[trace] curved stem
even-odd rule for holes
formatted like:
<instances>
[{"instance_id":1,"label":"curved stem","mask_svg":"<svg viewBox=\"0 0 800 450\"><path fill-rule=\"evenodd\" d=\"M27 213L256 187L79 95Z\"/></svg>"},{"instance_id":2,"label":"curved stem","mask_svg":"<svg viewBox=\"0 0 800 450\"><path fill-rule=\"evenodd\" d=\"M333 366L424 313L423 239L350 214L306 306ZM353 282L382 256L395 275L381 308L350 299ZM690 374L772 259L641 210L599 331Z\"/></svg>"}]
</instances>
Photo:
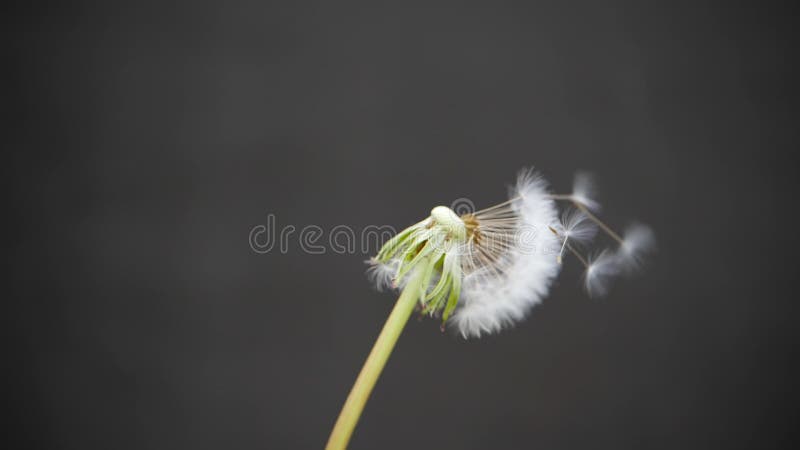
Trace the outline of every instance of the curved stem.
<instances>
[{"instance_id":1,"label":"curved stem","mask_svg":"<svg viewBox=\"0 0 800 450\"><path fill-rule=\"evenodd\" d=\"M345 449L349 441L369 396L391 353L420 296L421 282L424 270L417 270L402 292L387 320L351 390L329 438L326 449L331 450Z\"/></svg>"}]
</instances>

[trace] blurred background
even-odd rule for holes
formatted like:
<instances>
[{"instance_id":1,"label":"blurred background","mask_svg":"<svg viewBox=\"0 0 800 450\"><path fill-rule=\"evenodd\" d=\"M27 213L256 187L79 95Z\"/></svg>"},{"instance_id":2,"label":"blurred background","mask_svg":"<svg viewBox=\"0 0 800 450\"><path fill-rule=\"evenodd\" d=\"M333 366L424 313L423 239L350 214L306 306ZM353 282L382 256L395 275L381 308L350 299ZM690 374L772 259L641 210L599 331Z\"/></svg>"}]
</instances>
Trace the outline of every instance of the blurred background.
<instances>
[{"instance_id":1,"label":"blurred background","mask_svg":"<svg viewBox=\"0 0 800 450\"><path fill-rule=\"evenodd\" d=\"M248 233L273 213L280 227L389 225L399 229L426 217L431 207L465 196L481 207L502 201L519 168L535 165L559 192L568 192L576 169L595 173L607 222L620 229L636 218L654 227L660 250L642 276L617 283L605 299L590 299L581 291L579 263L571 258L548 299L523 324L501 334L469 342L440 331L436 320L410 321L350 442L353 449L767 448L788 446L797 404L788 399L798 376L793 363L798 321L794 293L796 233L776 234L795 222L798 76L791 10L766 3L748 7L730 2L498 2L487 5L338 4L333 2L143 2L4 6L3 23L9 55L5 178L10 192L6 264L11 288L4 305L7 448L98 449L195 449L320 448L396 297L374 291L364 276L366 253L313 255L303 252L294 234L285 252L252 252Z\"/></svg>"}]
</instances>

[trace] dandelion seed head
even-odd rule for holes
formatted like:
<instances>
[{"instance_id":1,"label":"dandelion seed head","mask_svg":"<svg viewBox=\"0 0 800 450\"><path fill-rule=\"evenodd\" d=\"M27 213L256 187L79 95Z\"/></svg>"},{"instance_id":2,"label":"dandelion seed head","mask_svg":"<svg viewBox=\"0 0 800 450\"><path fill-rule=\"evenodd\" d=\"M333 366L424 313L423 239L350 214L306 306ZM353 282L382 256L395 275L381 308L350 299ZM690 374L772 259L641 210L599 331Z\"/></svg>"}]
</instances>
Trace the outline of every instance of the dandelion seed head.
<instances>
[{"instance_id":1,"label":"dandelion seed head","mask_svg":"<svg viewBox=\"0 0 800 450\"><path fill-rule=\"evenodd\" d=\"M402 231L384 244L376 256L369 261L368 276L379 289L407 288L410 279L419 280L418 308L419 314L439 318L464 338L477 338L508 328L521 321L546 297L562 266L562 258L568 250L585 266L583 280L586 291L592 297L605 296L612 280L619 274L639 267L644 257L654 246L653 232L642 224L629 227L621 238L589 211L599 209L599 204L593 199L594 188L589 175L582 173L577 174L571 195L553 195L547 182L534 170L522 170L509 191L509 201L458 216L450 207L438 206L432 209L430 216ZM586 258L578 251L591 243L600 228L610 237L621 244L617 251L604 250ZM560 213L555 200L566 200L574 204Z\"/></svg>"},{"instance_id":2,"label":"dandelion seed head","mask_svg":"<svg viewBox=\"0 0 800 450\"><path fill-rule=\"evenodd\" d=\"M549 192L547 183L541 176L530 170L521 172L509 195L510 199L504 206L477 212L474 216L477 223L476 229L484 241L467 249L465 276L461 302L453 317L454 326L463 337L476 337L497 332L525 318L532 308L546 296L561 267L553 253L547 251L558 245L558 238L547 229L549 225L557 223L557 208Z\"/></svg>"}]
</instances>

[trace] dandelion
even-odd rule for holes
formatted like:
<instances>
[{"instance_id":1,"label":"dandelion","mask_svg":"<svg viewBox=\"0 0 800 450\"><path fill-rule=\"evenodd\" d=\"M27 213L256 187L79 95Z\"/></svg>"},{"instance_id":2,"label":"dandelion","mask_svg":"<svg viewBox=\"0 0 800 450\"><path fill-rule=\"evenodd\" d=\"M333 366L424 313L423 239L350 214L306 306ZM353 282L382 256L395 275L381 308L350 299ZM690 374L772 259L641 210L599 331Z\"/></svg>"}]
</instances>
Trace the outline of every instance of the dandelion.
<instances>
[{"instance_id":1,"label":"dandelion","mask_svg":"<svg viewBox=\"0 0 800 450\"><path fill-rule=\"evenodd\" d=\"M588 294L593 297L606 295L611 281L620 273L630 273L639 268L654 244L653 232L644 225L633 225L621 236L598 218L599 203L594 198L594 185L586 173L576 175L572 194L551 194L547 181L532 170L522 170L506 201L481 210L459 215L446 206L435 206L427 218L403 230L383 245L376 256L368 261L368 275L379 290L390 288L400 290L400 295L347 399L329 440L327 449L345 448L366 402L405 324L413 311L440 319L442 331L448 326L466 339L496 333L521 321L547 296L567 254L573 255L585 268L583 279ZM583 256L599 229L619 247L614 251L607 249ZM559 213L559 205L566 202L566 207Z\"/></svg>"}]
</instances>

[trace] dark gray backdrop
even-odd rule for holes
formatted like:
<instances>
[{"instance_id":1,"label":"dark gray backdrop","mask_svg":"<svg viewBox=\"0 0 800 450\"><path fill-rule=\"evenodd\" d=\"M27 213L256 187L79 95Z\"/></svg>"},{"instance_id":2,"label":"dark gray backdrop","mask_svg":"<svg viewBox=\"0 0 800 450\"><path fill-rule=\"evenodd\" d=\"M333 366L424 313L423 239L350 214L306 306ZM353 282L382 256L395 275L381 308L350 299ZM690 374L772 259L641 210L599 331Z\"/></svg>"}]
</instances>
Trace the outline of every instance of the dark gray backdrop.
<instances>
[{"instance_id":1,"label":"dark gray backdrop","mask_svg":"<svg viewBox=\"0 0 800 450\"><path fill-rule=\"evenodd\" d=\"M787 444L792 416L782 413L795 379L789 363L795 339L793 217L798 119L791 11L764 4L750 8L733 4L554 3L506 2L483 6L406 6L249 2L169 5L131 2L103 6L67 3L3 14L11 57L8 156L4 169L12 195L8 262L12 293L6 300L7 368L10 448L121 449L320 448L394 298L374 291L363 277L365 254L305 255L293 239L287 253L256 254L248 247L248 232L274 212L278 226L406 225L425 216L431 207L464 196L483 206L500 201L519 167L535 165L563 192L579 167L596 173L607 220L618 228L635 217L655 227L660 249L645 275L617 285L606 300L589 300L579 289L580 270L572 259L546 302L516 329L471 343L439 331L436 321L410 321L351 441L353 448L505 449L510 448L765 448Z\"/></svg>"}]
</instances>

